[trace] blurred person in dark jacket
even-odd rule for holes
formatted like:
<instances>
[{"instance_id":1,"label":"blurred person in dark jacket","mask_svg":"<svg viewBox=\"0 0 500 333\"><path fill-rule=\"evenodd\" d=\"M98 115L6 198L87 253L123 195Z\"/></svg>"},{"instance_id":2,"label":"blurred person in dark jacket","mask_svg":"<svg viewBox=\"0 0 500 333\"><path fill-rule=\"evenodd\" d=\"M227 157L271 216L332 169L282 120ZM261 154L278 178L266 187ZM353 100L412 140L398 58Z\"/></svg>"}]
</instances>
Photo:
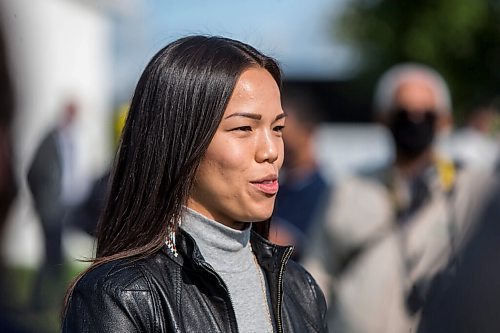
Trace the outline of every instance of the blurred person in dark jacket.
<instances>
[{"instance_id":1,"label":"blurred person in dark jacket","mask_svg":"<svg viewBox=\"0 0 500 333\"><path fill-rule=\"evenodd\" d=\"M452 253L462 245L474 218L490 191L491 175L473 173L460 167L439 152L436 146L442 137L450 132L452 121L450 93L444 79L433 69L422 64L406 63L391 68L379 80L375 93L375 110L377 119L386 126L393 139L396 158L388 164L338 182L329 201L328 208L318 223L306 259L306 265L325 292L329 306L329 327L340 332L399 333L414 330L431 280L447 263Z\"/></svg>"},{"instance_id":2,"label":"blurred person in dark jacket","mask_svg":"<svg viewBox=\"0 0 500 333\"><path fill-rule=\"evenodd\" d=\"M74 144L72 136L72 125L77 114L77 107L74 101L70 100L64 105L60 121L57 126L49 131L44 137L36 150L27 174L28 185L32 195L35 210L39 218L44 238L44 246L45 252L44 260L40 268L35 281L33 295L33 306L39 309L49 304L55 289L61 290L60 285L62 281L63 254L62 245L63 221L72 204L70 199L74 192L72 185L74 181Z\"/></svg>"},{"instance_id":3,"label":"blurred person in dark jacket","mask_svg":"<svg viewBox=\"0 0 500 333\"><path fill-rule=\"evenodd\" d=\"M285 86L282 96L283 109L287 114L287 126L284 132L283 137L285 144L285 156L280 183L280 189L276 198L272 228L270 234L273 241L279 244L295 246L294 259L299 260L302 252L302 247L309 243L309 233L315 216L320 210L329 190L329 184L320 171L316 157L315 146L315 133L319 120L319 104L312 95L303 89L287 87Z\"/></svg>"},{"instance_id":4,"label":"blurred person in dark jacket","mask_svg":"<svg viewBox=\"0 0 500 333\"><path fill-rule=\"evenodd\" d=\"M89 235L95 237L96 235L98 221L100 215L103 211L108 191L108 186L110 175L110 169L108 168L105 172L92 182L89 193L70 211L70 215L68 218L69 225L85 232ZM119 107L118 110L114 116L113 141L115 150L117 150L120 141L121 135L128 113L129 106L128 103Z\"/></svg>"}]
</instances>

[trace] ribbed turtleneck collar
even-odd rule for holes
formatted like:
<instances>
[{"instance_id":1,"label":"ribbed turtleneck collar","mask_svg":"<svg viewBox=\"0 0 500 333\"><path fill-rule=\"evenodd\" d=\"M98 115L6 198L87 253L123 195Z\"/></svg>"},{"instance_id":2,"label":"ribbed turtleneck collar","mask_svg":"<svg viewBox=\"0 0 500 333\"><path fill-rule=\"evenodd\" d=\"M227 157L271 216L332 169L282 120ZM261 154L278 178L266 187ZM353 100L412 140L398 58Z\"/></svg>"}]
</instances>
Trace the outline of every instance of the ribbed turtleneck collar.
<instances>
[{"instance_id":1,"label":"ribbed turtleneck collar","mask_svg":"<svg viewBox=\"0 0 500 333\"><path fill-rule=\"evenodd\" d=\"M243 230L237 230L210 219L191 209L186 207L183 214L181 228L193 237L202 255L207 262L213 266L216 271L223 272L234 272L247 270L249 265L242 265L242 263L253 263L247 259L252 255L251 251L250 242L251 228L250 224Z\"/></svg>"}]
</instances>

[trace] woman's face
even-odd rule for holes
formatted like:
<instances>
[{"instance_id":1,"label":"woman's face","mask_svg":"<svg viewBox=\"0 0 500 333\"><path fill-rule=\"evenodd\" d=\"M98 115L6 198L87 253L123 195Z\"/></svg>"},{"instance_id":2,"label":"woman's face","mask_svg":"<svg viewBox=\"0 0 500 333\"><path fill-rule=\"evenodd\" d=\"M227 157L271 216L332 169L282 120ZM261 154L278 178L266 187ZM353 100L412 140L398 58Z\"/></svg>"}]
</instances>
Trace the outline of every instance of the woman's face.
<instances>
[{"instance_id":1,"label":"woman's face","mask_svg":"<svg viewBox=\"0 0 500 333\"><path fill-rule=\"evenodd\" d=\"M188 206L203 215L235 229L242 229L246 223L266 220L271 216L278 187L278 174L283 162L283 148L282 132L285 115L281 107L280 94L277 84L269 72L261 68L252 68L243 72L236 84L221 122L199 166L192 191L188 201Z\"/></svg>"}]
</instances>

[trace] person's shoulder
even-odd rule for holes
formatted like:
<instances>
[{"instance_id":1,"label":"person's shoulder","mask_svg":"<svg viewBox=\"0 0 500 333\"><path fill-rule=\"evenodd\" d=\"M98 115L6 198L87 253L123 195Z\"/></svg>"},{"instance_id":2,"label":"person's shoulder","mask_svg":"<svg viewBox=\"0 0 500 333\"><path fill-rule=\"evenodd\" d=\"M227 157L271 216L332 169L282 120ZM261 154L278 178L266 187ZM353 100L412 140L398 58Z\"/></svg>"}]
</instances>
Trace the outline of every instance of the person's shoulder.
<instances>
[{"instance_id":1,"label":"person's shoulder","mask_svg":"<svg viewBox=\"0 0 500 333\"><path fill-rule=\"evenodd\" d=\"M299 280L302 283L314 283L314 280L310 281L308 280L308 276L309 274L303 266L294 260L291 259L287 261L286 268L286 273L291 275L294 278L291 280L295 281Z\"/></svg>"},{"instance_id":2,"label":"person's shoulder","mask_svg":"<svg viewBox=\"0 0 500 333\"><path fill-rule=\"evenodd\" d=\"M286 268L284 281L285 299L291 301L304 318L308 318L307 321L316 327L317 331L321 331L325 324L325 319L327 308L325 297L320 287L310 273L299 264L293 260L289 260Z\"/></svg>"},{"instance_id":3,"label":"person's shoulder","mask_svg":"<svg viewBox=\"0 0 500 333\"><path fill-rule=\"evenodd\" d=\"M374 182L384 184L392 178L394 170L394 166L393 162L385 162L377 164L363 167L358 170L354 173L355 178L360 179L366 182Z\"/></svg>"},{"instance_id":4,"label":"person's shoulder","mask_svg":"<svg viewBox=\"0 0 500 333\"><path fill-rule=\"evenodd\" d=\"M345 192L350 193L354 192L357 196L360 192L364 192L378 196L382 196L387 195L387 184L391 183L394 172L394 168L392 164L388 163L378 164L370 167L366 167L345 175L335 181L335 190L336 194Z\"/></svg>"},{"instance_id":5,"label":"person's shoulder","mask_svg":"<svg viewBox=\"0 0 500 333\"><path fill-rule=\"evenodd\" d=\"M497 185L500 173L492 168L491 169L485 168L473 167L465 165L460 164L456 167L457 181L466 183L470 186L473 184L479 184L481 185L486 184Z\"/></svg>"},{"instance_id":6,"label":"person's shoulder","mask_svg":"<svg viewBox=\"0 0 500 333\"><path fill-rule=\"evenodd\" d=\"M372 176L364 174L352 174L354 175L349 175L339 180L336 184L336 191L360 191L381 192L385 193L388 191L384 185L384 180L382 180L383 176Z\"/></svg>"},{"instance_id":7,"label":"person's shoulder","mask_svg":"<svg viewBox=\"0 0 500 333\"><path fill-rule=\"evenodd\" d=\"M293 260L289 260L286 265L285 278L285 283L290 285L295 293L302 293L301 298L306 299L322 299L323 297L321 290L315 280L309 272L300 264Z\"/></svg>"},{"instance_id":8,"label":"person's shoulder","mask_svg":"<svg viewBox=\"0 0 500 333\"><path fill-rule=\"evenodd\" d=\"M386 226L387 221L392 220L393 210L393 203L388 189L379 181L372 178L362 176L352 175L339 180L330 198L328 209L326 215L331 222L332 226L345 226L349 231L355 230L364 233L367 229L367 225L377 228L380 226Z\"/></svg>"},{"instance_id":9,"label":"person's shoulder","mask_svg":"<svg viewBox=\"0 0 500 333\"><path fill-rule=\"evenodd\" d=\"M176 263L167 256L163 248L156 252L142 258L133 257L113 260L96 266L88 270L80 279L76 285L76 289L98 289L106 291L128 291L132 290L136 291L147 290L151 288L151 281L165 278L165 276L175 274L180 268L178 263Z\"/></svg>"},{"instance_id":10,"label":"person's shoulder","mask_svg":"<svg viewBox=\"0 0 500 333\"><path fill-rule=\"evenodd\" d=\"M457 169L452 193L458 198L463 198L474 201L482 201L492 195L495 190L500 186L500 180L499 173L494 170L488 170L464 166Z\"/></svg>"},{"instance_id":11,"label":"person's shoulder","mask_svg":"<svg viewBox=\"0 0 500 333\"><path fill-rule=\"evenodd\" d=\"M156 327L157 323L155 314L163 312L159 307L159 298L158 283L154 283L156 279L148 269L150 257L141 259L133 258L113 260L90 268L77 282L75 286L70 292L64 312L63 332L104 332L119 331L128 332L137 331L138 327L142 327L141 331L158 331Z\"/></svg>"},{"instance_id":12,"label":"person's shoulder","mask_svg":"<svg viewBox=\"0 0 500 333\"><path fill-rule=\"evenodd\" d=\"M129 290L146 290L149 288L146 280L148 272L144 269L145 259L118 259L91 268L80 278L75 287L75 291L98 292L106 292L111 293Z\"/></svg>"}]
</instances>

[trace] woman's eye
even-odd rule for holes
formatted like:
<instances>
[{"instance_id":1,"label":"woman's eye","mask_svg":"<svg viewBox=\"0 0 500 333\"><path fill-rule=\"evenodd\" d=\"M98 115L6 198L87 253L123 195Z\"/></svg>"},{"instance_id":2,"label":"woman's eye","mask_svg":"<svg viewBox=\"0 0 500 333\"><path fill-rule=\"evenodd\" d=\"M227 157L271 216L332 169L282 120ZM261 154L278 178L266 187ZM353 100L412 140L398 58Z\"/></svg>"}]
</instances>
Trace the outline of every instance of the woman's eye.
<instances>
[{"instance_id":1,"label":"woman's eye","mask_svg":"<svg viewBox=\"0 0 500 333\"><path fill-rule=\"evenodd\" d=\"M235 128L234 127L233 131L252 131L252 130L251 126L243 126Z\"/></svg>"},{"instance_id":2,"label":"woman's eye","mask_svg":"<svg viewBox=\"0 0 500 333\"><path fill-rule=\"evenodd\" d=\"M273 129L273 130L278 132L282 132L285 127L286 126L279 125L281 126L275 126Z\"/></svg>"}]
</instances>

